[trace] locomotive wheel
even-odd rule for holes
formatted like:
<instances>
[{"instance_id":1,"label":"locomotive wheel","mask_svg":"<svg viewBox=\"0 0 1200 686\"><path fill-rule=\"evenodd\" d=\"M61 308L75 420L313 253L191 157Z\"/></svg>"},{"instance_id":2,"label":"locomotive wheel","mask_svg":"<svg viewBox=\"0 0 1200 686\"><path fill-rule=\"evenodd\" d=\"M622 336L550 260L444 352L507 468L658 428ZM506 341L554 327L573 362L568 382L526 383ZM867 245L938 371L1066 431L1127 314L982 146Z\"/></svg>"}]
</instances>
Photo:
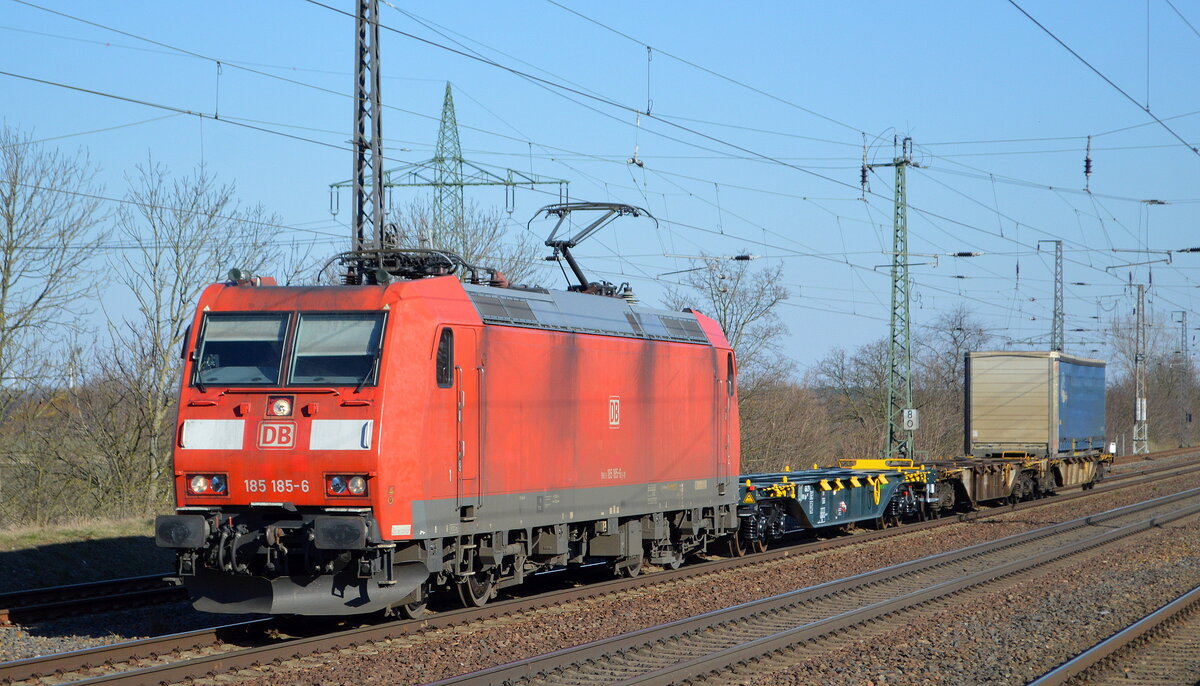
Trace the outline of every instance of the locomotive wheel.
<instances>
[{"instance_id":1,"label":"locomotive wheel","mask_svg":"<svg viewBox=\"0 0 1200 686\"><path fill-rule=\"evenodd\" d=\"M626 565L619 569L618 575L627 578L633 578L638 576L642 570L644 559L643 555L637 555L639 556L627 558Z\"/></svg>"},{"instance_id":2,"label":"locomotive wheel","mask_svg":"<svg viewBox=\"0 0 1200 686\"><path fill-rule=\"evenodd\" d=\"M421 597L419 601L402 605L399 608L401 615L410 619L420 619L426 615L429 599L425 584L422 584L420 589Z\"/></svg>"},{"instance_id":3,"label":"locomotive wheel","mask_svg":"<svg viewBox=\"0 0 1200 686\"><path fill-rule=\"evenodd\" d=\"M496 585L494 575L490 572L478 572L463 579L456 584L459 597L464 607L483 607L491 598Z\"/></svg>"}]
</instances>

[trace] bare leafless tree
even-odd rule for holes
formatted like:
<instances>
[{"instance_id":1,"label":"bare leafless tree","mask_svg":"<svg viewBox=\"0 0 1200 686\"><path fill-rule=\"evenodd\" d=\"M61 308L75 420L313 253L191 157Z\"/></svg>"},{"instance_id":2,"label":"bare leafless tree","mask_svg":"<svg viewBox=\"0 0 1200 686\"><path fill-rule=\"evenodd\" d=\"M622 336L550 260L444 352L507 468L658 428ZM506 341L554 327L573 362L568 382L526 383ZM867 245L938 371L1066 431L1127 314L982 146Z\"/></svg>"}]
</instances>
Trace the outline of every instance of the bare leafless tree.
<instances>
[{"instance_id":1,"label":"bare leafless tree","mask_svg":"<svg viewBox=\"0 0 1200 686\"><path fill-rule=\"evenodd\" d=\"M41 436L59 431L51 419L57 394L75 377L71 369L58 364L61 342L84 330L90 297L95 291L96 251L105 239L97 169L84 152L66 153L44 147L29 134L0 124L0 520L11 517L43 523L54 517L63 505L73 501L67 484L40 450Z\"/></svg>"},{"instance_id":2,"label":"bare leafless tree","mask_svg":"<svg viewBox=\"0 0 1200 686\"><path fill-rule=\"evenodd\" d=\"M1149 439L1152 450L1191 444L1194 431L1188 417L1199 402L1200 387L1194 362L1177 349L1177 326L1168 322L1165 317L1150 312L1146 324L1146 404ZM1107 370L1106 434L1129 450L1133 427L1136 390L1135 367L1136 339L1136 318L1132 313L1112 319L1108 336L1113 352Z\"/></svg>"},{"instance_id":3,"label":"bare leafless tree","mask_svg":"<svg viewBox=\"0 0 1200 686\"><path fill-rule=\"evenodd\" d=\"M965 305L961 304L921 328L922 334L915 338L913 381L915 406L921 411L921 426L915 438L918 449L933 456L948 456L958 454L963 450L965 373L965 357L968 352L984 350L995 343L995 338Z\"/></svg>"},{"instance_id":4,"label":"bare leafless tree","mask_svg":"<svg viewBox=\"0 0 1200 686\"><path fill-rule=\"evenodd\" d=\"M787 289L780 284L784 269L780 264L752 270L750 261L736 261L705 256L701 266L684 274L681 286L669 289L664 304L671 309L690 307L710 316L718 322L737 355L739 370L739 388L749 392L754 383L780 380L789 374L793 365L781 354L780 346L788 330L775 308L789 296Z\"/></svg>"},{"instance_id":5,"label":"bare leafless tree","mask_svg":"<svg viewBox=\"0 0 1200 686\"><path fill-rule=\"evenodd\" d=\"M172 426L180 365L179 354L201 290L211 283L225 279L231 267L249 274L260 273L281 258L282 251L276 242L278 219L259 206L247 206L238 200L233 184L221 184L201 166L189 176L174 177L164 165L149 160L132 173L125 204L117 215L117 235L130 246L111 261L115 281L125 287L136 306L135 313L110 326L111 354L103 365L107 380L121 388L133 416L118 433L125 453L136 457L125 464L140 471L146 485L144 508L154 508L163 492L161 484L170 464Z\"/></svg>"},{"instance_id":6,"label":"bare leafless tree","mask_svg":"<svg viewBox=\"0 0 1200 686\"><path fill-rule=\"evenodd\" d=\"M83 152L68 154L44 147L29 135L5 125L0 126L0 418L13 395L37 387L51 372L45 368L53 342L66 338L65 331L80 331L90 295L96 289L93 280L96 250L105 237L100 228L105 218L98 199L102 189L95 180L97 169Z\"/></svg>"},{"instance_id":7,"label":"bare leafless tree","mask_svg":"<svg viewBox=\"0 0 1200 686\"><path fill-rule=\"evenodd\" d=\"M827 402L830 419L839 438L835 453L841 457L873 457L878 455L881 448L885 424L885 410L887 406L887 369L888 339L880 339L856 349L851 353L839 347L816 363L810 371L806 382Z\"/></svg>"},{"instance_id":8,"label":"bare leafless tree","mask_svg":"<svg viewBox=\"0 0 1200 686\"><path fill-rule=\"evenodd\" d=\"M781 471L786 468L798 469L815 463L824 466L832 466L837 434L829 416L829 409L817 393L790 380L779 380L768 382L761 382L755 392L740 403L743 472Z\"/></svg>"}]
</instances>

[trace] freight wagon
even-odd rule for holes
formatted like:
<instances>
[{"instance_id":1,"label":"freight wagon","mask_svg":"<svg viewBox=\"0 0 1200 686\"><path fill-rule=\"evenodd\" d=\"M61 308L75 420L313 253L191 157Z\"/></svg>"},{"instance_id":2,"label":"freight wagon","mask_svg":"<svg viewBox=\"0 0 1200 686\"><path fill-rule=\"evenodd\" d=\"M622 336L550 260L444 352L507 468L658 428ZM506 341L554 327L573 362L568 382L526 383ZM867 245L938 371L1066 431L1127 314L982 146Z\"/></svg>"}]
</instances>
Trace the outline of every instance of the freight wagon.
<instances>
[{"instance_id":1,"label":"freight wagon","mask_svg":"<svg viewBox=\"0 0 1200 686\"><path fill-rule=\"evenodd\" d=\"M988 351L967 353L966 358L965 453L979 457L1038 457L1051 458L1100 453L1104 447L1105 405L1105 363L1057 352Z\"/></svg>"},{"instance_id":2,"label":"freight wagon","mask_svg":"<svg viewBox=\"0 0 1200 686\"><path fill-rule=\"evenodd\" d=\"M1004 499L1016 501L1052 494L1056 489L1073 486L1092 487L1102 478L1113 457L1105 452L1105 362L1072 356L1056 351L985 351L968 353L965 358L965 458L927 462L938 474L931 498L937 501L934 509L947 510L973 506L976 502Z\"/></svg>"}]
</instances>

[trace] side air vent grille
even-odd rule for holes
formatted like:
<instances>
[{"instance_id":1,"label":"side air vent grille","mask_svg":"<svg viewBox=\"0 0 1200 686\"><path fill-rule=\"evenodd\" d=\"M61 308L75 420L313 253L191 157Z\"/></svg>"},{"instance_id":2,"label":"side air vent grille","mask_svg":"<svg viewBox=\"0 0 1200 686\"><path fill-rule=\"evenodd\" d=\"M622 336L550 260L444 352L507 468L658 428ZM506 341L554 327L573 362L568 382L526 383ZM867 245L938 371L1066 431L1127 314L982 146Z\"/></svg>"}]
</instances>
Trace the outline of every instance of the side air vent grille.
<instances>
[{"instance_id":1,"label":"side air vent grille","mask_svg":"<svg viewBox=\"0 0 1200 686\"><path fill-rule=\"evenodd\" d=\"M503 298L494 296L478 294L472 294L471 296L479 311L482 318L486 321L536 323L538 319L527 301L515 298Z\"/></svg>"},{"instance_id":2,"label":"side air vent grille","mask_svg":"<svg viewBox=\"0 0 1200 686\"><path fill-rule=\"evenodd\" d=\"M707 342L706 337L696 321L690 318L679 318L662 316L660 318L668 333L671 338L699 342Z\"/></svg>"},{"instance_id":3,"label":"side air vent grille","mask_svg":"<svg viewBox=\"0 0 1200 686\"><path fill-rule=\"evenodd\" d=\"M674 341L709 345L708 338L692 314L679 316L663 311L655 311L644 308L632 308L622 300L591 295L562 292L536 293L508 296L513 290L497 293L498 289L468 286L467 291L483 320L489 324L665 341Z\"/></svg>"}]
</instances>

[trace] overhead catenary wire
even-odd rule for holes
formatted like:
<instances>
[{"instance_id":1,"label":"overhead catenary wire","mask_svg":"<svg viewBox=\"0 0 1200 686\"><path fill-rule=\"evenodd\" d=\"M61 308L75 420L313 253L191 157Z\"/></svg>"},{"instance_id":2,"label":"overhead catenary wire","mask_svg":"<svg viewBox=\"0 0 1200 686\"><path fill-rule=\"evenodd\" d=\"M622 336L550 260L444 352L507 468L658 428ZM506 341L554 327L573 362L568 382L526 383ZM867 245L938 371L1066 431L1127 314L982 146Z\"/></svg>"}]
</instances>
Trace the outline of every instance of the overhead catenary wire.
<instances>
[{"instance_id":1,"label":"overhead catenary wire","mask_svg":"<svg viewBox=\"0 0 1200 686\"><path fill-rule=\"evenodd\" d=\"M1144 106L1100 71L1019 5L1015 0L1008 0L1012 5L1065 49L1133 104L1143 111L1182 144L1200 158L1200 148L1190 143L1184 139L1161 119L1151 111L1148 105Z\"/></svg>"},{"instance_id":2,"label":"overhead catenary wire","mask_svg":"<svg viewBox=\"0 0 1200 686\"><path fill-rule=\"evenodd\" d=\"M539 82L548 87L556 88L633 113L640 111L636 108L581 91L572 87L550 81L480 56L471 54L382 24L382 28L427 44L495 67L529 80ZM675 123L663 120L652 114L647 117L700 137L776 163L823 179L844 187L853 187L847 183L786 162L745 147ZM344 11L333 8L317 0L305 0L311 4L317 5L346 16L351 16ZM967 227L976 228L966 223L913 207L914 211L924 211L930 214Z\"/></svg>"},{"instance_id":3,"label":"overhead catenary wire","mask_svg":"<svg viewBox=\"0 0 1200 686\"><path fill-rule=\"evenodd\" d=\"M733 187L731 185L724 182L725 181L720 181L719 184L724 185L728 188L729 188ZM657 170L659 174L671 173L664 170ZM719 182L710 180L707 182L712 183L717 183ZM224 119L226 115L222 115L222 119ZM963 225L968 225L964 221ZM342 95L346 95L344 94L339 94ZM344 96L347 97L351 97L349 96ZM757 239L754 240L757 242ZM314 142L318 142L320 141L316 141ZM869 204L868 207L870 207ZM1132 200L1134 199L1129 199ZM855 220L858 221L860 220Z\"/></svg>"},{"instance_id":4,"label":"overhead catenary wire","mask_svg":"<svg viewBox=\"0 0 1200 686\"><path fill-rule=\"evenodd\" d=\"M851 125L760 89L696 63L656 47L655 48L659 53L720 79L756 93L780 103L857 133L862 133L863 129ZM551 4L637 44L641 45L650 46L649 42L641 40L600 22L554 0L545 0Z\"/></svg>"}]
</instances>

